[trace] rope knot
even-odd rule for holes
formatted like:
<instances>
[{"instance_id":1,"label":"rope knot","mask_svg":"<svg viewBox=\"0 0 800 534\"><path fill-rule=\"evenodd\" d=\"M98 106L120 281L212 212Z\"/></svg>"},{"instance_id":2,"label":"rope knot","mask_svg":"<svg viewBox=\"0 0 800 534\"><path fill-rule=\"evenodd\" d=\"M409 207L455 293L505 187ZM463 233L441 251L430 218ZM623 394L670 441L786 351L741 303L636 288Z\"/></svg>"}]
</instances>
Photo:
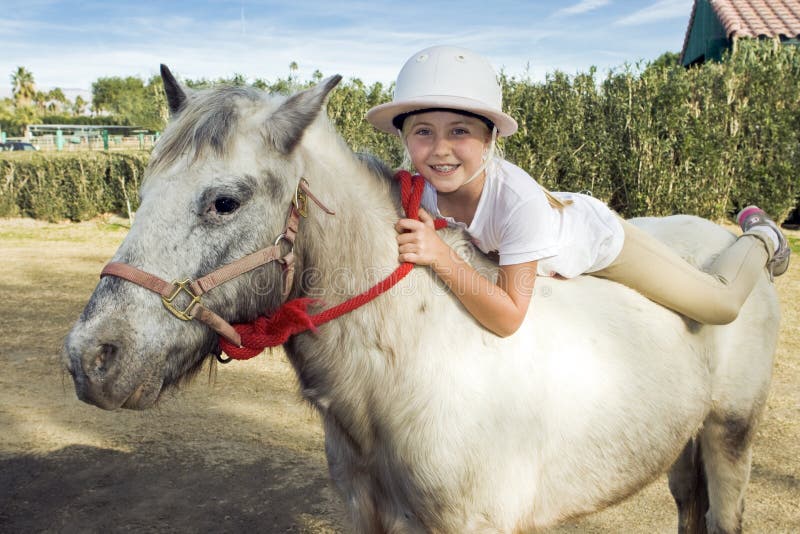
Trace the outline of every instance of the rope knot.
<instances>
[{"instance_id":1,"label":"rope knot","mask_svg":"<svg viewBox=\"0 0 800 534\"><path fill-rule=\"evenodd\" d=\"M252 322L234 325L242 340L242 347L237 347L223 338L219 340L221 348L230 358L245 360L258 355L267 347L273 347L284 344L292 335L308 330L316 332L317 328L311 317L307 313L308 306L314 303L316 299L306 298L297 298L287 302L279 308L270 316L260 316Z\"/></svg>"}]
</instances>

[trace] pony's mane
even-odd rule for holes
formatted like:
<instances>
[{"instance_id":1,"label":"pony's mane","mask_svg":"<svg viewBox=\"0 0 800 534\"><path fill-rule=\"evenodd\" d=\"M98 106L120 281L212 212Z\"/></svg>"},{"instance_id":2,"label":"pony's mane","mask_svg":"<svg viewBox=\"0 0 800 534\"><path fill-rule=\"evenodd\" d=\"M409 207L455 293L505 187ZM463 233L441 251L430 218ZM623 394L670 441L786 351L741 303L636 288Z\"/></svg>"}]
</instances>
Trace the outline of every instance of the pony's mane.
<instances>
[{"instance_id":1,"label":"pony's mane","mask_svg":"<svg viewBox=\"0 0 800 534\"><path fill-rule=\"evenodd\" d=\"M154 171L168 166L184 155L188 156L193 163L205 152L211 148L218 157L225 157L230 147L230 140L240 120L238 101L242 99L253 102L262 98L262 93L255 88L236 86L219 86L207 90L195 91L190 94L183 109L173 118L156 145L150 164Z\"/></svg>"}]
</instances>

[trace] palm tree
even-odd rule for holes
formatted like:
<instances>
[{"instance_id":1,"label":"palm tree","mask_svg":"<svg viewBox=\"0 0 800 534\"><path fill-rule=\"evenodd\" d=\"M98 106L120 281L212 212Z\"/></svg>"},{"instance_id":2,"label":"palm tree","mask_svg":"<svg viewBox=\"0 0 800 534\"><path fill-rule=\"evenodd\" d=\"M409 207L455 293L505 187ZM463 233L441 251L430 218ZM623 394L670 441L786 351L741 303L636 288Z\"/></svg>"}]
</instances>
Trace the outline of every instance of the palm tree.
<instances>
[{"instance_id":1,"label":"palm tree","mask_svg":"<svg viewBox=\"0 0 800 534\"><path fill-rule=\"evenodd\" d=\"M290 72L288 78L289 87L290 87L292 91L296 90L298 85L296 81L296 77L295 73L299 70L298 62L292 61L289 65L289 70Z\"/></svg>"},{"instance_id":2,"label":"palm tree","mask_svg":"<svg viewBox=\"0 0 800 534\"><path fill-rule=\"evenodd\" d=\"M14 97L16 107L24 107L29 105L36 94L35 84L33 74L24 67L19 66L16 71L11 77L12 85L12 93Z\"/></svg>"},{"instance_id":3,"label":"palm tree","mask_svg":"<svg viewBox=\"0 0 800 534\"><path fill-rule=\"evenodd\" d=\"M86 110L86 102L81 95L77 95L74 102L73 109L73 113L76 115L83 115Z\"/></svg>"},{"instance_id":4,"label":"palm tree","mask_svg":"<svg viewBox=\"0 0 800 534\"><path fill-rule=\"evenodd\" d=\"M57 87L47 93L48 104L55 104L56 109L60 111L69 104L69 102L61 88Z\"/></svg>"},{"instance_id":5,"label":"palm tree","mask_svg":"<svg viewBox=\"0 0 800 534\"><path fill-rule=\"evenodd\" d=\"M40 112L44 112L46 110L47 106L48 97L47 93L36 90L33 97L33 102L35 106Z\"/></svg>"}]
</instances>

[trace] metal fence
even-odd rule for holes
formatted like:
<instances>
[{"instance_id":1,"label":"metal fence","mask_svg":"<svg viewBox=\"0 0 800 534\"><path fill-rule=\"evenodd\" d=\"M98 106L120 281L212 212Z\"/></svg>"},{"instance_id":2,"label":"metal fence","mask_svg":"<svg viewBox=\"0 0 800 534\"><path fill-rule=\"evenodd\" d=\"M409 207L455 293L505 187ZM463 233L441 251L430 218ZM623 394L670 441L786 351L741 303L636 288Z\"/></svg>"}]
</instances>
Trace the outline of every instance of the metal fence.
<instances>
[{"instance_id":1,"label":"metal fence","mask_svg":"<svg viewBox=\"0 0 800 534\"><path fill-rule=\"evenodd\" d=\"M25 129L25 135L21 137L12 137L6 138L6 132L0 131L0 142L6 143L13 142L19 142L30 143L39 150L48 151L114 150L129 150L133 149L146 150L152 149L159 136L159 132L153 132L134 126L108 125L56 124L28 124Z\"/></svg>"},{"instance_id":2,"label":"metal fence","mask_svg":"<svg viewBox=\"0 0 800 534\"><path fill-rule=\"evenodd\" d=\"M107 136L107 140L100 136L64 136L63 141L59 142L56 135L46 135L38 136L23 140L34 145L38 150L47 151L120 150L129 150L133 149L148 150L152 149L158 137L158 134L138 134L133 136L111 135Z\"/></svg>"}]
</instances>

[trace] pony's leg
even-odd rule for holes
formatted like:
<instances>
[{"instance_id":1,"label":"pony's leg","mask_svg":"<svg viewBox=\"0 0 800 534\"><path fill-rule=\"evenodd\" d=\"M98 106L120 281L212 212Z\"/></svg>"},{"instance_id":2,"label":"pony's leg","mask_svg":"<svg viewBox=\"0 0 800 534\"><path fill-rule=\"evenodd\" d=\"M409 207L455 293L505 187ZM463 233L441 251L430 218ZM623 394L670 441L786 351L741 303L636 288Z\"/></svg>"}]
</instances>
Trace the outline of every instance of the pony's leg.
<instances>
[{"instance_id":1,"label":"pony's leg","mask_svg":"<svg viewBox=\"0 0 800 534\"><path fill-rule=\"evenodd\" d=\"M351 439L332 416L324 414L323 419L325 434L325 448L330 476L342 495L353 526L353 531L360 534L382 533L386 532L379 515L374 488L368 471L363 464L361 456L352 443Z\"/></svg>"},{"instance_id":2,"label":"pony's leg","mask_svg":"<svg viewBox=\"0 0 800 534\"><path fill-rule=\"evenodd\" d=\"M700 441L697 437L689 441L681 454L671 468L668 474L669 487L678 508L678 534L702 534L706 532L706 516L709 506L708 495Z\"/></svg>"},{"instance_id":3,"label":"pony's leg","mask_svg":"<svg viewBox=\"0 0 800 534\"><path fill-rule=\"evenodd\" d=\"M354 531L359 534L425 534L428 530L412 515L396 509L391 499L386 496L386 492L371 474L374 469L366 465L355 443L331 415L325 414L323 418L325 433L325 447L329 470L332 480L343 496ZM480 532L475 529L469 532Z\"/></svg>"},{"instance_id":4,"label":"pony's leg","mask_svg":"<svg viewBox=\"0 0 800 534\"><path fill-rule=\"evenodd\" d=\"M744 509L744 494L749 480L752 458L752 440L755 428L755 417L738 417L731 414L721 421L710 418L703 430L702 437L703 458L706 466L706 476L708 481L709 509L707 516L707 526L709 534L737 534L742 532L742 516Z\"/></svg>"}]
</instances>

